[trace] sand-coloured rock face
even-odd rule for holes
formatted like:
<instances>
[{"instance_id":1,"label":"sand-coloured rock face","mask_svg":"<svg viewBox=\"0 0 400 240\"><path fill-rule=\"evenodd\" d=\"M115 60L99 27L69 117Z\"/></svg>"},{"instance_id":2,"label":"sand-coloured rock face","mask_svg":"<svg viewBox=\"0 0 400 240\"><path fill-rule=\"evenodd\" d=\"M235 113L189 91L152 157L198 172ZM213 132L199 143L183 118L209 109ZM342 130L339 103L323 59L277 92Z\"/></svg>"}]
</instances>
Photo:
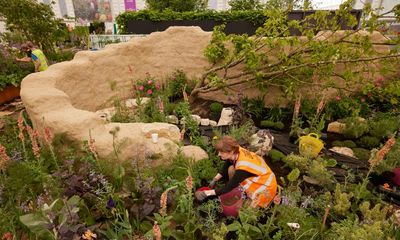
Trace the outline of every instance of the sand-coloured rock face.
<instances>
[{"instance_id":1,"label":"sand-coloured rock face","mask_svg":"<svg viewBox=\"0 0 400 240\"><path fill-rule=\"evenodd\" d=\"M21 97L26 109L36 128L40 130L48 127L55 133L66 133L71 138L80 142L89 139L89 135L94 139L98 154L102 157L113 156L113 140L120 149L119 160L133 159L138 155L138 151L143 151L148 155L161 154L165 156L170 156L176 154L178 148L177 144L180 136L179 129L175 125L163 123L146 124L142 123L129 123L125 124L113 123L106 123L95 114L96 109L104 108L105 103L116 93L111 90L110 82L116 82L122 92L131 89L132 81L145 78L147 72L158 78L162 78L178 69L185 71L189 77L200 77L209 64L203 55L203 50L211 38L211 33L203 31L196 27L169 28L166 32L154 33L145 38L135 39L131 42L108 45L105 49L98 51L84 51L77 53L72 61L59 63L51 66L47 71L29 75L23 80L21 90ZM160 139L156 145L151 139L151 133L158 133ZM115 129L119 129L114 139L110 131Z\"/></svg>"},{"instance_id":2,"label":"sand-coloured rock face","mask_svg":"<svg viewBox=\"0 0 400 240\"><path fill-rule=\"evenodd\" d=\"M140 123L119 124L115 123L106 123L96 115L95 111L104 108L106 103L117 93L111 90L111 82L117 83L118 92L125 94L132 88L132 82L145 78L147 72L158 79L162 79L178 69L182 70L190 77L199 78L211 66L202 53L211 39L211 32L205 32L197 27L172 27L163 32L154 33L144 38L136 39L126 43L112 44L99 51L84 51L77 53L72 61L59 63L51 66L46 71L29 75L23 80L21 88L21 96L26 109L36 128L40 130L48 127L55 133L66 133L71 138L80 142L89 139L89 135L94 139L99 156L106 157L114 153L113 142L117 145L120 150L119 159L131 159L138 155L138 151L145 152L149 155L161 153L166 156L176 154L180 134L178 128L174 125L163 123L148 124ZM222 91L199 94L201 98L229 103L234 103L236 99L227 96ZM238 92L243 91L245 96L252 97L259 95L259 90L241 85L236 85L233 90ZM278 89L269 89L266 105L274 105L283 93ZM151 143L151 133L158 133L160 138L157 144ZM373 38L375 42L381 42L383 37L374 33ZM115 138L109 131L119 129Z\"/></svg>"}]
</instances>

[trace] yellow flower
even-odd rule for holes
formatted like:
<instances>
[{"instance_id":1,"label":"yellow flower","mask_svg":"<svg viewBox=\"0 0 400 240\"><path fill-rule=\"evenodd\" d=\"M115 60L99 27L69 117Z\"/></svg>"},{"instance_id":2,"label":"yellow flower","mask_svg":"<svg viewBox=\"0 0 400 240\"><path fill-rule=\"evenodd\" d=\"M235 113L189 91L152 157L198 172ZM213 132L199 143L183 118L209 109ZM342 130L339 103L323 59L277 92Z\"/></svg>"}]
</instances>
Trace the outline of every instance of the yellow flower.
<instances>
[{"instance_id":1,"label":"yellow flower","mask_svg":"<svg viewBox=\"0 0 400 240\"><path fill-rule=\"evenodd\" d=\"M96 237L97 239L97 235L95 234L90 230L86 230L84 234L82 235L82 239L91 240L95 239Z\"/></svg>"}]
</instances>

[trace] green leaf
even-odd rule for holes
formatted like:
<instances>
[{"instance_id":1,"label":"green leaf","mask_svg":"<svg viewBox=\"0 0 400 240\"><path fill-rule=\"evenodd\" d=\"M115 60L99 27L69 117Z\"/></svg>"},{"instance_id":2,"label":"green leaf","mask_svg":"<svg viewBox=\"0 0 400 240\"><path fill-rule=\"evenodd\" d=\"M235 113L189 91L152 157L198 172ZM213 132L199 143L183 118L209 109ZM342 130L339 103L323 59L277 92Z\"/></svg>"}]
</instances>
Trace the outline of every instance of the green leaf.
<instances>
[{"instance_id":1,"label":"green leaf","mask_svg":"<svg viewBox=\"0 0 400 240\"><path fill-rule=\"evenodd\" d=\"M23 224L29 228L29 230L41 236L41 239L55 239L51 232L47 229L47 225L51 223L43 216L36 214L28 214L26 215L20 216L20 220Z\"/></svg>"},{"instance_id":2,"label":"green leaf","mask_svg":"<svg viewBox=\"0 0 400 240\"><path fill-rule=\"evenodd\" d=\"M123 166L122 165L118 165L116 169L114 170L114 174L113 172L115 178L118 179L122 179L125 175L125 170Z\"/></svg>"},{"instance_id":3,"label":"green leaf","mask_svg":"<svg viewBox=\"0 0 400 240\"><path fill-rule=\"evenodd\" d=\"M237 231L242 227L240 223L237 221L235 221L235 222L227 226L228 231L236 232Z\"/></svg>"},{"instance_id":4,"label":"green leaf","mask_svg":"<svg viewBox=\"0 0 400 240\"><path fill-rule=\"evenodd\" d=\"M335 167L337 165L337 161L334 159L330 158L330 159L325 160L325 166L328 167Z\"/></svg>"},{"instance_id":5,"label":"green leaf","mask_svg":"<svg viewBox=\"0 0 400 240\"><path fill-rule=\"evenodd\" d=\"M300 174L300 170L297 168L294 169L287 175L287 179L291 182L293 182L297 180L299 178Z\"/></svg>"}]
</instances>

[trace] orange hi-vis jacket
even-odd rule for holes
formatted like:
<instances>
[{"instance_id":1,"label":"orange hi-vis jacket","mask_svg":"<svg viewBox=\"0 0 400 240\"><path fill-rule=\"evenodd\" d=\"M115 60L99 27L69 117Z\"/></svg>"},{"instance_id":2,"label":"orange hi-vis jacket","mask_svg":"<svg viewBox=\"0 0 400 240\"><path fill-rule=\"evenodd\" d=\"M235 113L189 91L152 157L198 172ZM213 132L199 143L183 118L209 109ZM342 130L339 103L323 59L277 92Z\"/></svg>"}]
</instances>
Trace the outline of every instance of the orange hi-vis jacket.
<instances>
[{"instance_id":1,"label":"orange hi-vis jacket","mask_svg":"<svg viewBox=\"0 0 400 240\"><path fill-rule=\"evenodd\" d=\"M235 170L243 170L252 173L258 176L250 177L243 181L240 185L245 191L248 197L253 200L258 201L258 206L263 207L267 207L276 195L277 187L277 183L276 178L274 174L265 162L264 159L254 153L240 147L238 159L235 165Z\"/></svg>"}]
</instances>

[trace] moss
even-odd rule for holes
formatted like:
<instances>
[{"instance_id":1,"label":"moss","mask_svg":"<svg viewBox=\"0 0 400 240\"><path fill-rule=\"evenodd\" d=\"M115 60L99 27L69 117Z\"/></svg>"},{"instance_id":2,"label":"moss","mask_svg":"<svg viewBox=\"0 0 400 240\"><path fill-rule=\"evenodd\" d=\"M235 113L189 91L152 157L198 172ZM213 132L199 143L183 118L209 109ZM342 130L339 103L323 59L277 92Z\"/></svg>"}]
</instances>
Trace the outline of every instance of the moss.
<instances>
[{"instance_id":1,"label":"moss","mask_svg":"<svg viewBox=\"0 0 400 240\"><path fill-rule=\"evenodd\" d=\"M352 149L354 153L355 157L359 158L358 159L367 161L369 159L370 155L370 151L366 149L362 148L356 148Z\"/></svg>"},{"instance_id":2,"label":"moss","mask_svg":"<svg viewBox=\"0 0 400 240\"><path fill-rule=\"evenodd\" d=\"M342 142L342 143L344 147L352 148L356 148L357 146L355 142L351 140L346 140Z\"/></svg>"},{"instance_id":3,"label":"moss","mask_svg":"<svg viewBox=\"0 0 400 240\"><path fill-rule=\"evenodd\" d=\"M266 128L270 128L274 129L281 130L284 128L284 124L281 122L280 121L276 122L269 120L264 120L260 122L261 127Z\"/></svg>"},{"instance_id":4,"label":"moss","mask_svg":"<svg viewBox=\"0 0 400 240\"><path fill-rule=\"evenodd\" d=\"M272 160L274 162L282 160L285 156L283 153L278 150L273 149L269 151L268 155Z\"/></svg>"},{"instance_id":5,"label":"moss","mask_svg":"<svg viewBox=\"0 0 400 240\"><path fill-rule=\"evenodd\" d=\"M335 147L344 147L344 145L342 141L336 140L332 142L332 146Z\"/></svg>"},{"instance_id":6,"label":"moss","mask_svg":"<svg viewBox=\"0 0 400 240\"><path fill-rule=\"evenodd\" d=\"M361 148L371 149L379 146L380 142L380 139L376 137L368 136L362 136L357 142L358 146L363 147Z\"/></svg>"}]
</instances>

